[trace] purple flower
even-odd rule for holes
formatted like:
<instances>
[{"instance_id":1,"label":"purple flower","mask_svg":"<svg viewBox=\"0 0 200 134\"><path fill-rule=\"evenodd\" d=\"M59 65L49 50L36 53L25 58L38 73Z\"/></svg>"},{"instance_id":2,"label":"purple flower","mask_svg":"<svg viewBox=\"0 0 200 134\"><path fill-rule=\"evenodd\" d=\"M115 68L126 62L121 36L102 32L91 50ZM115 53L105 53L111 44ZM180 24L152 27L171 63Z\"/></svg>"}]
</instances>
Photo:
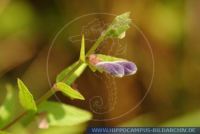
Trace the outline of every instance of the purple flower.
<instances>
[{"instance_id":1,"label":"purple flower","mask_svg":"<svg viewBox=\"0 0 200 134\"><path fill-rule=\"evenodd\" d=\"M135 74L137 70L137 69L136 65L132 62L124 60L120 61L114 61L98 62L99 63L95 64L95 68L96 66L97 70L103 71L112 75L116 77L121 77Z\"/></svg>"},{"instance_id":2,"label":"purple flower","mask_svg":"<svg viewBox=\"0 0 200 134\"><path fill-rule=\"evenodd\" d=\"M119 58L106 55L100 54L91 54L88 59L90 68L94 71L98 70L100 72L105 72L110 74L116 77L121 77L135 74L137 72L137 68L135 64L133 62L129 61L128 61L124 59Z\"/></svg>"}]
</instances>

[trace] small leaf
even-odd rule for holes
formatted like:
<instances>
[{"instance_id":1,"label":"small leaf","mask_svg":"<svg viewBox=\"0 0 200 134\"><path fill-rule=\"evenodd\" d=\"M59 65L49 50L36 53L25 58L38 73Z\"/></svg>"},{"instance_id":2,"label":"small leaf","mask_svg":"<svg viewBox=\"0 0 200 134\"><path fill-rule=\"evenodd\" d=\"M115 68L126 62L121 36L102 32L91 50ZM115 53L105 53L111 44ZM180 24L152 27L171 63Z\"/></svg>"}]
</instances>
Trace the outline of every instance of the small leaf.
<instances>
[{"instance_id":1,"label":"small leaf","mask_svg":"<svg viewBox=\"0 0 200 134\"><path fill-rule=\"evenodd\" d=\"M84 62L85 62L85 41L84 36L83 34L81 43L80 56L80 60Z\"/></svg>"},{"instance_id":2,"label":"small leaf","mask_svg":"<svg viewBox=\"0 0 200 134\"><path fill-rule=\"evenodd\" d=\"M37 111L37 109L36 104L32 95L29 91L28 89L23 82L19 79L16 81L18 82L19 94L19 99L22 106L27 110Z\"/></svg>"},{"instance_id":3,"label":"small leaf","mask_svg":"<svg viewBox=\"0 0 200 134\"><path fill-rule=\"evenodd\" d=\"M125 37L125 34L126 30L131 26L129 26L131 23L131 19L129 18L130 14L130 12L125 12L127 13L124 13L116 17L115 18L111 24L109 26L107 30L103 32L103 34L104 36L110 38L108 37L112 38L112 37L121 39Z\"/></svg>"},{"instance_id":4,"label":"small leaf","mask_svg":"<svg viewBox=\"0 0 200 134\"><path fill-rule=\"evenodd\" d=\"M85 110L80 109L73 106L68 105L56 102L46 101L39 105L38 111L41 112L46 113L47 120L49 124L49 126L70 126L77 125L81 123L84 123L90 120L92 117L91 113Z\"/></svg>"},{"instance_id":5,"label":"small leaf","mask_svg":"<svg viewBox=\"0 0 200 134\"><path fill-rule=\"evenodd\" d=\"M87 66L87 64L86 63L82 63L79 61L78 61L74 63L65 69L57 76L56 81L57 82L63 82L67 84L67 85L71 85L83 72L86 68ZM78 67L74 72L70 72L76 67L78 66Z\"/></svg>"},{"instance_id":6,"label":"small leaf","mask_svg":"<svg viewBox=\"0 0 200 134\"><path fill-rule=\"evenodd\" d=\"M58 82L57 84L56 82L56 88L60 90L58 91L60 91L65 95L71 98L72 99L76 99L85 100L85 98L76 90L72 88L68 85L62 82Z\"/></svg>"},{"instance_id":7,"label":"small leaf","mask_svg":"<svg viewBox=\"0 0 200 134\"><path fill-rule=\"evenodd\" d=\"M14 116L16 107L15 108L16 100L16 99L13 87L11 85L7 85L6 87L7 91L7 94L3 103L1 107L0 108L0 128L2 128L8 123L12 120L13 116Z\"/></svg>"}]
</instances>

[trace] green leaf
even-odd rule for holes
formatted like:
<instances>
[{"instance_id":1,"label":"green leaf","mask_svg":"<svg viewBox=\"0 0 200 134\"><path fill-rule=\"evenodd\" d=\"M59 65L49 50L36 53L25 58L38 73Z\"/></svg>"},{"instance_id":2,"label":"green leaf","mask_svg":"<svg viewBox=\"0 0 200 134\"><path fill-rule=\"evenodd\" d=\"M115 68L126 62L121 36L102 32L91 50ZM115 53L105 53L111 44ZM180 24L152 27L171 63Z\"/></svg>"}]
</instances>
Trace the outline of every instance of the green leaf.
<instances>
[{"instance_id":1,"label":"green leaf","mask_svg":"<svg viewBox=\"0 0 200 134\"><path fill-rule=\"evenodd\" d=\"M0 128L3 128L6 124L10 122L14 116L15 112L16 97L15 96L13 88L11 85L7 85L6 87L7 91L7 94L3 103L1 107L0 108Z\"/></svg>"},{"instance_id":2,"label":"green leaf","mask_svg":"<svg viewBox=\"0 0 200 134\"><path fill-rule=\"evenodd\" d=\"M80 60L84 62L85 62L85 41L84 36L83 34L81 43L80 56Z\"/></svg>"},{"instance_id":3,"label":"green leaf","mask_svg":"<svg viewBox=\"0 0 200 134\"><path fill-rule=\"evenodd\" d=\"M91 113L85 110L80 109L73 106L68 105L56 102L46 101L39 105L38 111L47 114L47 120L49 124L49 126L70 126L77 125L81 123L84 123L90 120L92 117Z\"/></svg>"},{"instance_id":4,"label":"green leaf","mask_svg":"<svg viewBox=\"0 0 200 134\"><path fill-rule=\"evenodd\" d=\"M21 104L26 110L37 111L37 109L36 104L32 95L29 91L28 89L23 82L19 79L16 81L18 82L19 94L19 99Z\"/></svg>"},{"instance_id":5,"label":"green leaf","mask_svg":"<svg viewBox=\"0 0 200 134\"><path fill-rule=\"evenodd\" d=\"M76 90L72 88L68 85L62 82L58 82L57 84L56 82L56 89L58 89L60 91L65 95L71 98L72 99L76 99L85 100L85 98Z\"/></svg>"},{"instance_id":6,"label":"green leaf","mask_svg":"<svg viewBox=\"0 0 200 134\"><path fill-rule=\"evenodd\" d=\"M124 13L116 17L115 18L111 24L110 24L108 28L104 33L103 31L103 35L106 37L108 37L112 38L112 37L121 39L125 37L125 33L128 28L129 28L131 23L131 19L129 18L130 14L130 12L125 12L127 13Z\"/></svg>"},{"instance_id":7,"label":"green leaf","mask_svg":"<svg viewBox=\"0 0 200 134\"><path fill-rule=\"evenodd\" d=\"M56 81L57 82L63 82L67 84L67 85L71 85L83 72L86 68L87 66L87 64L85 63L81 63L81 61L78 61L74 63L65 69L57 76ZM78 65L78 68L72 72L73 69L77 67Z\"/></svg>"}]
</instances>

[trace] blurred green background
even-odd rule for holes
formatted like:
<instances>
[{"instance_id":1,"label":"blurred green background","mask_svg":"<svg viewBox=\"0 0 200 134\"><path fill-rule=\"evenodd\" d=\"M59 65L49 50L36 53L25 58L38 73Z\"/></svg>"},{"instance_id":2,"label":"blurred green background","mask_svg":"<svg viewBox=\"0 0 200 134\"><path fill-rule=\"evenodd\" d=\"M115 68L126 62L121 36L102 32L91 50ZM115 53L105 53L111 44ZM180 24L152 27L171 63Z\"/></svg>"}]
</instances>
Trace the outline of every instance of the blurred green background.
<instances>
[{"instance_id":1,"label":"blurred green background","mask_svg":"<svg viewBox=\"0 0 200 134\"><path fill-rule=\"evenodd\" d=\"M149 92L142 103L136 108L134 108L144 96L148 89L152 75L153 64L149 47L139 31L133 26L128 30L127 35L119 44L112 40L105 41L98 51L104 53L125 58L134 61L138 67L138 71L136 75L119 79L110 77L104 74L92 73L88 68L81 77L77 80L76 85L80 91L85 96L86 101L82 102L78 101L72 101L58 93L57 95L60 101L91 111L95 119L88 123L88 126L200 126L200 69L200 37L200 19L199 15L200 9L200 0L123 0L116 1L112 0L87 0L83 1L73 0L14 0L0 0L0 102L3 102L6 93L5 86L8 82L16 86L16 78L20 77L30 88L34 96L39 97L49 89L49 84L47 74L47 66L48 66L49 79L53 84L56 74L78 58L80 46L80 36L83 32L86 36L86 48L88 49L99 35L98 31L90 31L90 23L96 20L107 23L115 17L111 15L102 15L96 14L81 18L68 26L55 42L50 53L49 64L47 65L47 55L53 39L58 31L66 24L77 17L93 13L105 13L117 15L129 11L134 24L140 28L149 40L154 55L155 65L155 74L152 86ZM27 127L26 132L37 131L33 123ZM93 22L100 28L104 28L104 24L97 22ZM91 108L93 105L90 100L99 104L97 108ZM64 133L69 129L80 128L75 126L74 128L58 129ZM94 96L101 96L103 100L103 104L99 98ZM89 23L89 27L83 30L83 26L87 26ZM59 100L53 96L51 100ZM129 111L129 113L121 117L120 116ZM21 127L16 127L16 132ZM92 33L87 34L87 30ZM76 39L71 41L71 37Z\"/></svg>"}]
</instances>

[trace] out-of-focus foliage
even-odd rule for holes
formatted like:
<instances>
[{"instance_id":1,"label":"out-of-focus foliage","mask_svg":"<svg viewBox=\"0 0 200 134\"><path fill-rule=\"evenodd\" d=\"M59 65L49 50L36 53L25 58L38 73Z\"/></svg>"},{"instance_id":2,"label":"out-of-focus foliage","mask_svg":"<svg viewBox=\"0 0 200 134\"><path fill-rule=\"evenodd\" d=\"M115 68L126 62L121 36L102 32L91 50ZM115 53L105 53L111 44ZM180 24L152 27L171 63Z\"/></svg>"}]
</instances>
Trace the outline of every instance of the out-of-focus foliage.
<instances>
[{"instance_id":1,"label":"out-of-focus foliage","mask_svg":"<svg viewBox=\"0 0 200 134\"><path fill-rule=\"evenodd\" d=\"M16 100L16 94L12 86L11 85L7 85L6 87L7 91L7 94L4 100L3 104L1 104L0 109L0 128L4 127L4 126L12 120L15 115L15 108L16 108L15 106L16 102L15 104Z\"/></svg>"},{"instance_id":2,"label":"out-of-focus foliage","mask_svg":"<svg viewBox=\"0 0 200 134\"><path fill-rule=\"evenodd\" d=\"M200 117L200 112L198 111L194 111L196 112L189 113L185 115L181 115L183 116L173 118L165 122L158 123L155 119L156 118L151 116L153 115L142 115L136 118L130 120L126 122L119 125L121 127L139 127L143 126L144 127L154 127L158 126L163 127L199 127L200 125L200 121L199 123Z\"/></svg>"},{"instance_id":3,"label":"out-of-focus foliage","mask_svg":"<svg viewBox=\"0 0 200 134\"><path fill-rule=\"evenodd\" d=\"M43 103L39 106L39 112L47 112L47 115L46 115L48 122L50 126L71 126L86 122L87 121L89 121L92 117L91 113L87 111L77 108L73 106L68 105L59 103L57 102L52 102L48 101Z\"/></svg>"},{"instance_id":4,"label":"out-of-focus foliage","mask_svg":"<svg viewBox=\"0 0 200 134\"><path fill-rule=\"evenodd\" d=\"M178 41L181 40L182 37L184 33L183 33L185 29L184 28L184 20L185 14L180 10L181 8L184 9L184 7L181 7L181 3L179 2L173 2L165 4L161 2L158 2L157 4L156 2L149 14L151 15L151 19L149 20L150 22L148 28L149 28L149 32L151 32L152 36L153 36L158 40L162 41L165 40L165 41L169 40L169 42L172 41L174 42L174 45L178 45L179 44L173 41ZM173 44L169 43L166 45L172 45L173 48ZM163 45L165 45L164 43Z\"/></svg>"},{"instance_id":5,"label":"out-of-focus foliage","mask_svg":"<svg viewBox=\"0 0 200 134\"><path fill-rule=\"evenodd\" d=\"M4 131L0 131L0 134L9 134L9 133Z\"/></svg>"},{"instance_id":6,"label":"out-of-focus foliage","mask_svg":"<svg viewBox=\"0 0 200 134\"><path fill-rule=\"evenodd\" d=\"M43 130L41 129L39 130L35 133L40 134L55 134L53 133L64 134L68 133L71 134L81 134L85 132L87 127L87 125L85 124L80 124L82 125L77 125L66 127L68 126L58 127L59 126L55 127L50 127L50 128L45 130L44 128Z\"/></svg>"},{"instance_id":7,"label":"out-of-focus foliage","mask_svg":"<svg viewBox=\"0 0 200 134\"><path fill-rule=\"evenodd\" d=\"M172 126L181 127L199 127L200 125L200 121L199 123L200 118L200 114L199 110L191 113L189 113L180 117L176 117L172 119L161 124L161 126L168 127Z\"/></svg>"},{"instance_id":8,"label":"out-of-focus foliage","mask_svg":"<svg viewBox=\"0 0 200 134\"><path fill-rule=\"evenodd\" d=\"M153 115L141 115L133 119L130 119L130 120L119 125L119 127L142 127L140 126L147 127L151 127L156 126L157 123L156 122L154 117L151 116Z\"/></svg>"},{"instance_id":9,"label":"out-of-focus foliage","mask_svg":"<svg viewBox=\"0 0 200 134\"><path fill-rule=\"evenodd\" d=\"M0 37L3 36L7 36L12 34L15 33L21 34L26 36L29 35L31 36L34 31L33 28L36 27L36 19L37 19L34 13L33 9L28 3L20 1L13 1L9 3L2 13L0 13Z\"/></svg>"}]
</instances>

